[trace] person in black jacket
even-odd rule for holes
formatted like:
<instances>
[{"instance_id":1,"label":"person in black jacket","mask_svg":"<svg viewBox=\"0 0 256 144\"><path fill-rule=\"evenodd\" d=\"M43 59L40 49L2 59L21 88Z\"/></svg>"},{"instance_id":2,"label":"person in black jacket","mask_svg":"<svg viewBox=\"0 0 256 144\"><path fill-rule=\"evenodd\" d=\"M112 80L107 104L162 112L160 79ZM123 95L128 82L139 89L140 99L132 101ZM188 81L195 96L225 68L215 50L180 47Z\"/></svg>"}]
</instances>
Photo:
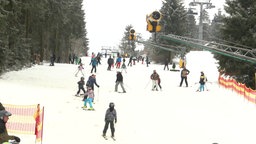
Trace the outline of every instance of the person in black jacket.
<instances>
[{"instance_id":1,"label":"person in black jacket","mask_svg":"<svg viewBox=\"0 0 256 144\"><path fill-rule=\"evenodd\" d=\"M109 57L107 63L108 61L108 66L107 70L111 71L109 70L111 70L111 66L114 64L114 60L111 56Z\"/></svg>"},{"instance_id":2,"label":"person in black jacket","mask_svg":"<svg viewBox=\"0 0 256 144\"><path fill-rule=\"evenodd\" d=\"M118 90L118 85L120 84L123 91L123 93L127 93L126 92L123 85L123 78L122 73L118 71L116 77L115 91L116 93Z\"/></svg>"},{"instance_id":3,"label":"person in black jacket","mask_svg":"<svg viewBox=\"0 0 256 144\"><path fill-rule=\"evenodd\" d=\"M108 129L109 123L110 125L111 133L111 137L114 138L115 129L114 124L114 122L117 123L117 113L114 107L116 105L112 102L110 102L109 107L106 112L105 115L105 125L103 130L103 134L102 136L106 138L106 133Z\"/></svg>"},{"instance_id":4,"label":"person in black jacket","mask_svg":"<svg viewBox=\"0 0 256 144\"><path fill-rule=\"evenodd\" d=\"M169 59L167 57L164 62L164 71L167 67L167 70L169 70L169 65L168 67L169 61Z\"/></svg>"},{"instance_id":5,"label":"person in black jacket","mask_svg":"<svg viewBox=\"0 0 256 144\"><path fill-rule=\"evenodd\" d=\"M50 66L54 66L54 64L56 57L54 53L53 53L51 57L50 58Z\"/></svg>"},{"instance_id":6,"label":"person in black jacket","mask_svg":"<svg viewBox=\"0 0 256 144\"><path fill-rule=\"evenodd\" d=\"M80 81L77 82L78 86L78 90L76 96L80 96L79 95L81 89L85 94L86 92L84 88L85 82L84 81L84 77L82 77L81 76Z\"/></svg>"},{"instance_id":7,"label":"person in black jacket","mask_svg":"<svg viewBox=\"0 0 256 144\"><path fill-rule=\"evenodd\" d=\"M1 144L5 142L8 142L10 140L14 140L14 141L19 143L20 142L20 138L16 136L12 135L9 135L7 131L6 124L9 119L9 116L13 115L10 112L6 111L4 107L3 107L1 103L0 102L1 107L0 105L1 108L0 113L0 142Z\"/></svg>"}]
</instances>

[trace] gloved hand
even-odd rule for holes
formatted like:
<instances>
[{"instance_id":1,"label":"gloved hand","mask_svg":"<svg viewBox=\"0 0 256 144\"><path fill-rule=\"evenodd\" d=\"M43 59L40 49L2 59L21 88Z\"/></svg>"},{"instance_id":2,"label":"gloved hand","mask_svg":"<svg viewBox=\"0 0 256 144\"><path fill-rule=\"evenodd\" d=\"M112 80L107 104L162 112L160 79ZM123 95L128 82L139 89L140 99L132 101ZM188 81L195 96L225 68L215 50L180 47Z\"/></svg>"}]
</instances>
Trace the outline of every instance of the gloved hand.
<instances>
[{"instance_id":1,"label":"gloved hand","mask_svg":"<svg viewBox=\"0 0 256 144\"><path fill-rule=\"evenodd\" d=\"M99 88L101 86L98 85L97 87Z\"/></svg>"},{"instance_id":2,"label":"gloved hand","mask_svg":"<svg viewBox=\"0 0 256 144\"><path fill-rule=\"evenodd\" d=\"M17 142L20 142L20 138L16 136L14 136L14 140Z\"/></svg>"}]
</instances>

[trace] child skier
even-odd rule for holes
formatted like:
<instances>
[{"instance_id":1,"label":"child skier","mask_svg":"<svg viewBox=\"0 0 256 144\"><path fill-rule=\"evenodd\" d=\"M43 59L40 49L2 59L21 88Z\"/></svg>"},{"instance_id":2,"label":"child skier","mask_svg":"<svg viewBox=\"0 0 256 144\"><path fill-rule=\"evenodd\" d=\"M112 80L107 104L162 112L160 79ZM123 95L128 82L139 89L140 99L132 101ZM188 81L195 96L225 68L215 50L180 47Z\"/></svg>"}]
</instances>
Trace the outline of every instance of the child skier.
<instances>
[{"instance_id":1,"label":"child skier","mask_svg":"<svg viewBox=\"0 0 256 144\"><path fill-rule=\"evenodd\" d=\"M118 71L116 75L116 81L115 88L115 92L119 91L118 90L118 85L120 84L124 94L125 93L126 93L125 89L123 85L123 78L122 73Z\"/></svg>"},{"instance_id":2,"label":"child skier","mask_svg":"<svg viewBox=\"0 0 256 144\"><path fill-rule=\"evenodd\" d=\"M80 92L81 89L85 94L84 84L85 86L84 77L81 77L80 81L77 82L78 86L78 90L76 96L79 96Z\"/></svg>"},{"instance_id":3,"label":"child skier","mask_svg":"<svg viewBox=\"0 0 256 144\"><path fill-rule=\"evenodd\" d=\"M207 79L205 75L204 76L204 72L201 72L199 83L200 85L197 91L198 92L199 91L200 92L204 91L205 85L205 84L207 81Z\"/></svg>"},{"instance_id":4,"label":"child skier","mask_svg":"<svg viewBox=\"0 0 256 144\"><path fill-rule=\"evenodd\" d=\"M127 69L125 62L124 60L123 63L121 67L122 68L121 73L124 69L125 73L127 73L126 69Z\"/></svg>"},{"instance_id":5,"label":"child skier","mask_svg":"<svg viewBox=\"0 0 256 144\"><path fill-rule=\"evenodd\" d=\"M84 100L83 98L84 104L83 109L86 109L87 107L87 103L89 103L90 108L87 110L94 110L92 103L94 97L94 93L91 87L88 87L87 91L84 95Z\"/></svg>"},{"instance_id":6,"label":"child skier","mask_svg":"<svg viewBox=\"0 0 256 144\"><path fill-rule=\"evenodd\" d=\"M105 115L105 125L103 130L103 134L102 136L106 139L107 139L106 137L106 133L108 129L109 123L110 125L111 132L111 136L114 140L115 139L114 134L115 131L114 122L117 123L117 113L114 107L115 106L113 102L110 102L109 107L106 112Z\"/></svg>"},{"instance_id":7,"label":"child skier","mask_svg":"<svg viewBox=\"0 0 256 144\"><path fill-rule=\"evenodd\" d=\"M84 75L83 72L82 72L84 68L83 69L83 64L81 62L80 65L79 64L78 69L75 75L77 78L77 75L80 71L84 77Z\"/></svg>"},{"instance_id":8,"label":"child skier","mask_svg":"<svg viewBox=\"0 0 256 144\"><path fill-rule=\"evenodd\" d=\"M157 72L155 71L157 70L153 70L153 72L150 77L150 78L152 81L152 90L153 92L156 88L156 91L158 91L158 84L159 76Z\"/></svg>"}]
</instances>

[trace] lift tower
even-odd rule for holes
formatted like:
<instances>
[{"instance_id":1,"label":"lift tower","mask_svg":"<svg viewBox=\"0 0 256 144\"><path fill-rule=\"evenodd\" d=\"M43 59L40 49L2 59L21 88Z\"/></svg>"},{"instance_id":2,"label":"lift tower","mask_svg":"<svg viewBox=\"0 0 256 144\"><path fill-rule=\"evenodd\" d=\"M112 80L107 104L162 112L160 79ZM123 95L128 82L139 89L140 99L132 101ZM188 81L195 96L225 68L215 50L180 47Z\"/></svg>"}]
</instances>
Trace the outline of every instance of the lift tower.
<instances>
[{"instance_id":1,"label":"lift tower","mask_svg":"<svg viewBox=\"0 0 256 144\"><path fill-rule=\"evenodd\" d=\"M214 8L216 7L210 2L212 0L193 0L193 2L190 2L189 5L191 6L195 6L200 5L200 9L199 24L199 40L203 40L203 13L204 9L209 9ZM206 5L206 7L204 8L204 5Z\"/></svg>"}]
</instances>

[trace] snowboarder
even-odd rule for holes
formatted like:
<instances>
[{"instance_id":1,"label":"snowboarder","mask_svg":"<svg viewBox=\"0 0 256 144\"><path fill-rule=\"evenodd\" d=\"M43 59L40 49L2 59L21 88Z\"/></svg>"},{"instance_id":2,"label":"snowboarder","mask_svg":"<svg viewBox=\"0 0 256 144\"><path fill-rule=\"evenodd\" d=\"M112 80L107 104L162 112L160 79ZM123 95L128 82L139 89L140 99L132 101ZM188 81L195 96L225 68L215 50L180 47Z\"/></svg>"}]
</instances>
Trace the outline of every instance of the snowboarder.
<instances>
[{"instance_id":1,"label":"snowboarder","mask_svg":"<svg viewBox=\"0 0 256 144\"><path fill-rule=\"evenodd\" d=\"M120 84L123 91L123 93L127 93L126 92L123 85L123 78L122 73L118 71L116 77L115 91L116 93L118 90L118 85Z\"/></svg>"},{"instance_id":2,"label":"snowboarder","mask_svg":"<svg viewBox=\"0 0 256 144\"><path fill-rule=\"evenodd\" d=\"M89 103L90 108L87 110L94 110L92 103L92 102L94 98L94 93L91 87L89 87L88 86L87 91L84 95L83 102L84 100L84 104L83 109L86 109L87 107L87 103Z\"/></svg>"},{"instance_id":3,"label":"snowboarder","mask_svg":"<svg viewBox=\"0 0 256 144\"><path fill-rule=\"evenodd\" d=\"M185 66L181 72L181 78L180 87L181 87L184 80L185 80L186 86L187 87L188 87L187 76L190 72L188 69L187 70Z\"/></svg>"},{"instance_id":4,"label":"snowboarder","mask_svg":"<svg viewBox=\"0 0 256 144\"><path fill-rule=\"evenodd\" d=\"M19 143L21 141L19 137L13 135L9 135L7 131L6 124L8 122L9 118L9 116L13 115L9 112L5 110L6 109L2 106L1 105L2 109L3 107L4 109L0 110L0 142L1 144L10 141L8 140L13 140L17 143Z\"/></svg>"},{"instance_id":5,"label":"snowboarder","mask_svg":"<svg viewBox=\"0 0 256 144\"><path fill-rule=\"evenodd\" d=\"M157 70L153 70L153 72L150 77L152 81L152 90L153 92L156 88L156 91L158 91L158 84L159 76L157 72L155 71Z\"/></svg>"},{"instance_id":6,"label":"snowboarder","mask_svg":"<svg viewBox=\"0 0 256 144\"><path fill-rule=\"evenodd\" d=\"M83 69L83 64L81 62L80 65L79 64L78 69L75 75L77 78L77 75L80 71L84 77L83 71L84 67Z\"/></svg>"},{"instance_id":7,"label":"snowboarder","mask_svg":"<svg viewBox=\"0 0 256 144\"><path fill-rule=\"evenodd\" d=\"M76 96L79 96L80 92L81 89L85 94L84 84L85 86L84 77L82 77L81 76L80 81L77 82L78 86L78 90Z\"/></svg>"},{"instance_id":8,"label":"snowboarder","mask_svg":"<svg viewBox=\"0 0 256 144\"><path fill-rule=\"evenodd\" d=\"M115 131L114 122L117 123L117 113L114 107L116 105L112 102L109 103L109 108L107 110L105 114L105 125L103 131L103 135L101 135L105 138L106 137L106 133L108 129L109 123L110 125L111 133L111 137L114 138L115 138L114 135Z\"/></svg>"}]
</instances>

